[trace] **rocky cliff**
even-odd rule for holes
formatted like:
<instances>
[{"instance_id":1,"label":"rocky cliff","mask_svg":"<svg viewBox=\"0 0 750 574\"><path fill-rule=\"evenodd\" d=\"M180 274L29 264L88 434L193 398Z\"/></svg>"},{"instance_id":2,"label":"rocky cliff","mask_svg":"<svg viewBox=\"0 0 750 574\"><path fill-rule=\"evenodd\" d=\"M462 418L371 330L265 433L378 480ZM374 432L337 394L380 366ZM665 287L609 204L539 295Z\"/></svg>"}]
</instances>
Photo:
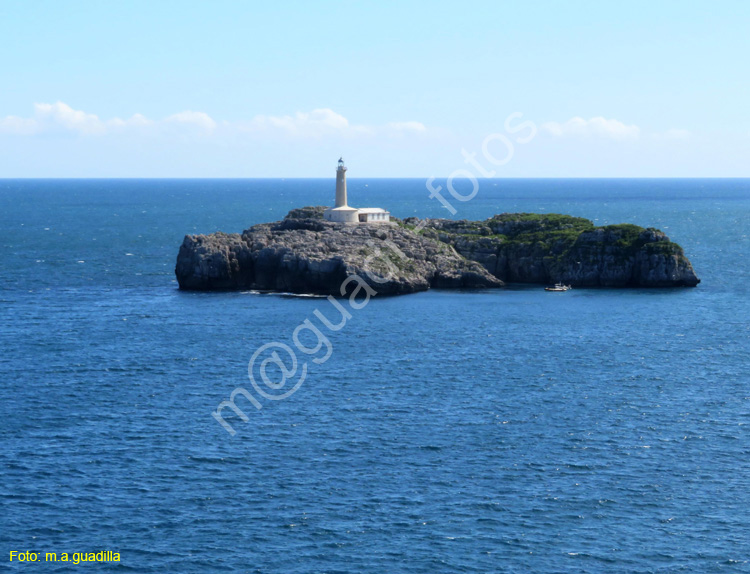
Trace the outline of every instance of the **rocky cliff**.
<instances>
[{"instance_id":1,"label":"rocky cliff","mask_svg":"<svg viewBox=\"0 0 750 574\"><path fill-rule=\"evenodd\" d=\"M281 222L256 225L240 234L222 234L186 236L178 254L176 274L180 288L190 290L227 290L250 289L297 293L310 293L342 295L342 286L348 276L361 276L379 294L402 294L425 290L431 288L461 288L500 287L504 283L492 275L481 265L459 255L452 246L432 238L422 236L402 226L383 224L348 225L329 222L318 216L318 211L307 209L293 211Z\"/></svg>"},{"instance_id":2,"label":"rocky cliff","mask_svg":"<svg viewBox=\"0 0 750 574\"><path fill-rule=\"evenodd\" d=\"M440 220L431 220L421 232L424 236L434 238L452 246L465 258L481 263L492 275L504 281L522 283L566 283L574 286L603 287L662 287L695 286L700 282L682 248L659 230L626 224L597 227L589 220L565 215L520 213L497 215L483 222ZM407 228L417 226L416 219L408 219L403 222Z\"/></svg>"},{"instance_id":3,"label":"rocky cliff","mask_svg":"<svg viewBox=\"0 0 750 574\"><path fill-rule=\"evenodd\" d=\"M414 218L387 224L343 225L322 220L323 207L306 207L291 211L283 221L257 225L239 234L186 235L177 257L176 274L180 288L188 290L233 290L244 289L341 295L347 277L360 276L379 294L403 294L435 288L477 288L500 287L505 281L542 284L560 282L581 286L656 287L693 286L700 282L681 248L660 231L627 224L596 228L589 220L561 215L501 214L482 222L433 220L422 226Z\"/></svg>"}]
</instances>

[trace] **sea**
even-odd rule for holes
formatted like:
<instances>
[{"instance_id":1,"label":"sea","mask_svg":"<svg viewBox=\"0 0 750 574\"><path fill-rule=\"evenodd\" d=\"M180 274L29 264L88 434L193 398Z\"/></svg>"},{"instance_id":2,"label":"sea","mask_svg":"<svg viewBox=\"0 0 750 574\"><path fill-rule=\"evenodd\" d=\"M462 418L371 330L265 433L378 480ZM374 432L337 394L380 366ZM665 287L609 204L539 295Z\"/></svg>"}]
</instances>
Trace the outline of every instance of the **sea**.
<instances>
[{"instance_id":1,"label":"sea","mask_svg":"<svg viewBox=\"0 0 750 574\"><path fill-rule=\"evenodd\" d=\"M185 233L239 232L257 223L279 220L293 207L330 204L335 186L331 179L165 180L0 180L0 569L14 572L257 573L750 573L750 179L479 179L475 198L458 202L437 179L455 214L429 195L425 179L351 179L348 196L353 205L385 207L395 216L483 219L502 212L564 213L589 218L599 225L627 222L660 228L684 248L702 282L696 289L576 289L563 293L546 293L540 285L511 285L501 290L431 291L406 296L337 301L346 315L327 298L251 292L197 293L179 292L174 274L175 259ZM118 552L119 562L72 563L74 553ZM221 411L229 429L211 414L235 391L242 418L226 407ZM8 560L11 552L29 552L27 561Z\"/></svg>"}]
</instances>

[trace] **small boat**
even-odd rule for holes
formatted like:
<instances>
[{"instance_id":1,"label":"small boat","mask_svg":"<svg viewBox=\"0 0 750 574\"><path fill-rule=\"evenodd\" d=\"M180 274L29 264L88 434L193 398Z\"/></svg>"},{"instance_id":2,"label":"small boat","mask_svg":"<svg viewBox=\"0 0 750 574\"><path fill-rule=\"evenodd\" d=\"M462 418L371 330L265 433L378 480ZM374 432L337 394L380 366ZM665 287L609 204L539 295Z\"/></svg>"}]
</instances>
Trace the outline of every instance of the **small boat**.
<instances>
[{"instance_id":1,"label":"small boat","mask_svg":"<svg viewBox=\"0 0 750 574\"><path fill-rule=\"evenodd\" d=\"M569 285L565 285L561 283L558 283L553 286L549 287L545 287L545 291L560 292L568 291L569 290L573 288Z\"/></svg>"}]
</instances>

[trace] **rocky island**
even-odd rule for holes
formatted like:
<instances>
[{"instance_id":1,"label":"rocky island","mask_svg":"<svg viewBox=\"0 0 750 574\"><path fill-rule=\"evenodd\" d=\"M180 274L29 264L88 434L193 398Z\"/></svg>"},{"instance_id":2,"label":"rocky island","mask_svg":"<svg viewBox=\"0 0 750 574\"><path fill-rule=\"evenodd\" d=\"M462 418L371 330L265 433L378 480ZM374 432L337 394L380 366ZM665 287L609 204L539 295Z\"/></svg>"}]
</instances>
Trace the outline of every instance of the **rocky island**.
<instances>
[{"instance_id":1,"label":"rocky island","mask_svg":"<svg viewBox=\"0 0 750 574\"><path fill-rule=\"evenodd\" d=\"M657 229L625 224L597 227L587 219L557 214L503 213L483 221L395 219L377 223L343 223L324 219L325 207L308 207L293 210L281 221L256 225L238 234L186 235L179 252L175 270L180 289L205 291L222 290L254 290L343 296L347 277L361 277L379 294L406 294L434 288L498 288L507 282L541 284L564 282L575 287L672 287L695 286L700 282L682 248Z\"/></svg>"}]
</instances>

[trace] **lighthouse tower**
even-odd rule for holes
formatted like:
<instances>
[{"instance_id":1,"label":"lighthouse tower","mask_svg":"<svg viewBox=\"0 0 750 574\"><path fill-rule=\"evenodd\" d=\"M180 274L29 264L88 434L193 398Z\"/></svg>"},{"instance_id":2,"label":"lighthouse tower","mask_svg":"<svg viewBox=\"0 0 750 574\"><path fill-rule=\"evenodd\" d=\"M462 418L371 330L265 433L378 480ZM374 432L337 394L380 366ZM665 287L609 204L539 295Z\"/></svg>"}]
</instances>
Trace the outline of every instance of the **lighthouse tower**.
<instances>
[{"instance_id":1,"label":"lighthouse tower","mask_svg":"<svg viewBox=\"0 0 750 574\"><path fill-rule=\"evenodd\" d=\"M346 173L347 169L342 158L339 158L336 174L336 185L335 206L324 211L324 218L330 221L344 223L358 223L359 219L358 214L359 210L348 206L347 201Z\"/></svg>"},{"instance_id":2,"label":"lighthouse tower","mask_svg":"<svg viewBox=\"0 0 750 574\"><path fill-rule=\"evenodd\" d=\"M347 169L342 158L339 158L336 174L336 193L335 206L336 208L343 207L347 207L346 173Z\"/></svg>"}]
</instances>

